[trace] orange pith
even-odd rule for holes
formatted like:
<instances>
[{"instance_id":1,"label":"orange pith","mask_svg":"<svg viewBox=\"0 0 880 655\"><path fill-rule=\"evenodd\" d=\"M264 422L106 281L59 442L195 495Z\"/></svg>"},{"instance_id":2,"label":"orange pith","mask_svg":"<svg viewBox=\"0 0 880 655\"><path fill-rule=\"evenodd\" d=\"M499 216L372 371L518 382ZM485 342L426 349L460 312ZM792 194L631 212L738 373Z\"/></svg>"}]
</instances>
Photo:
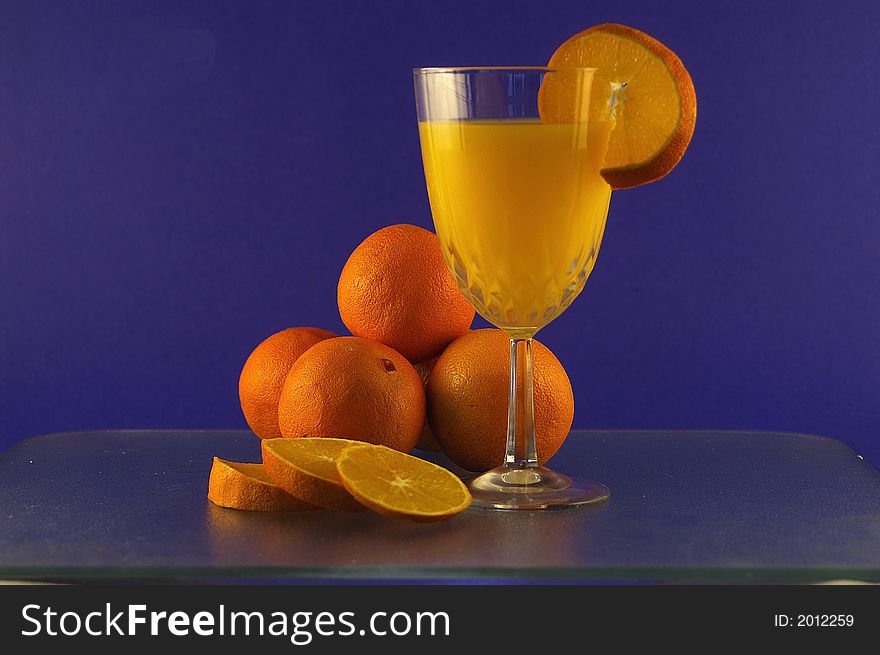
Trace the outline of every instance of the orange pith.
<instances>
[{"instance_id":1,"label":"orange pith","mask_svg":"<svg viewBox=\"0 0 880 655\"><path fill-rule=\"evenodd\" d=\"M466 509L471 504L471 495L460 479L448 470L427 461L380 446L356 445L343 450L337 462L337 470L344 486L359 502L376 512L393 518L406 519L418 522L432 522L447 519Z\"/></svg>"}]
</instances>

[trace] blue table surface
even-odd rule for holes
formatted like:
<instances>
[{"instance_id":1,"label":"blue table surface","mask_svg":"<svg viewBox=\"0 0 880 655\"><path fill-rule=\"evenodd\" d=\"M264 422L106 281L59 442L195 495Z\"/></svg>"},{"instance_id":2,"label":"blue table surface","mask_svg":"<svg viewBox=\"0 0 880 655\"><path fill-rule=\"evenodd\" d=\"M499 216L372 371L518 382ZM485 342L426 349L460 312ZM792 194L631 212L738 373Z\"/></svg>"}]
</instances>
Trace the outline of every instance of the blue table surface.
<instances>
[{"instance_id":1,"label":"blue table surface","mask_svg":"<svg viewBox=\"0 0 880 655\"><path fill-rule=\"evenodd\" d=\"M139 430L67 433L27 439L0 455L0 577L8 579L89 580L293 581L388 580L508 581L813 582L834 579L880 580L880 474L841 442L817 436L782 433L714 431L574 431L550 464L559 471L600 480L613 489L609 502L572 510L500 512L473 509L439 524L418 524L385 518L370 512L352 515L328 511L277 513L244 512L216 507L205 498L213 455L241 461L259 461L259 441L247 430ZM442 463L442 456L418 453Z\"/></svg>"}]
</instances>

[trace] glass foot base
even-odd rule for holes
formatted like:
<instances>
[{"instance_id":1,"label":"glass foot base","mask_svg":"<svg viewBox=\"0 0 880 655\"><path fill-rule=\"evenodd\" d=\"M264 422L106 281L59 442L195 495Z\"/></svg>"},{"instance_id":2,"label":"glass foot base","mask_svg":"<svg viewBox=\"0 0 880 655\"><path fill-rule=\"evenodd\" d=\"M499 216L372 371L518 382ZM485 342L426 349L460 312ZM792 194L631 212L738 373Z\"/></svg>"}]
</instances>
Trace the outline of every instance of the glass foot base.
<instances>
[{"instance_id":1,"label":"glass foot base","mask_svg":"<svg viewBox=\"0 0 880 655\"><path fill-rule=\"evenodd\" d=\"M603 484L587 480L577 480L543 467L531 468L524 468L501 466L470 479L467 484L473 498L472 507L484 509L511 510L562 509L600 502L610 498L610 489Z\"/></svg>"}]
</instances>

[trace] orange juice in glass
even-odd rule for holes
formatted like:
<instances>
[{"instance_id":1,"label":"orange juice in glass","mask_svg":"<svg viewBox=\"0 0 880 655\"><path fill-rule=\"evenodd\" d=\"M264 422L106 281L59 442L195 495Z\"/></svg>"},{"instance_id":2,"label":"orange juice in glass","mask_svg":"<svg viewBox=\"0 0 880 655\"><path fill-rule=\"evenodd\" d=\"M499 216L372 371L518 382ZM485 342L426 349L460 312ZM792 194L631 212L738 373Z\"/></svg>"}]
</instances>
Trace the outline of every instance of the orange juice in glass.
<instances>
[{"instance_id":1,"label":"orange juice in glass","mask_svg":"<svg viewBox=\"0 0 880 655\"><path fill-rule=\"evenodd\" d=\"M492 68L426 68L414 70L420 138L428 193L436 231L448 266L460 289L481 315L509 335L511 360L506 457L500 466L469 481L476 507L500 509L531 509L575 506L604 500L610 494L607 486L587 480L575 480L540 465L535 445L531 340L537 331L560 315L581 291L594 265L604 230L612 190L600 174L613 125L609 108L611 97L594 80L594 68L579 68L557 71L541 67L500 67ZM517 431L516 393L524 396L524 430ZM541 107L552 107L553 119L541 115ZM525 358L520 376L517 358ZM524 443L517 443L518 431Z\"/></svg>"},{"instance_id":2,"label":"orange juice in glass","mask_svg":"<svg viewBox=\"0 0 880 655\"><path fill-rule=\"evenodd\" d=\"M427 121L419 124L426 179L435 227L449 267L463 292L482 316L514 337L529 337L562 313L583 288L595 261L603 235L611 191L600 173L612 126L611 122L545 123L536 118L511 121Z\"/></svg>"}]
</instances>

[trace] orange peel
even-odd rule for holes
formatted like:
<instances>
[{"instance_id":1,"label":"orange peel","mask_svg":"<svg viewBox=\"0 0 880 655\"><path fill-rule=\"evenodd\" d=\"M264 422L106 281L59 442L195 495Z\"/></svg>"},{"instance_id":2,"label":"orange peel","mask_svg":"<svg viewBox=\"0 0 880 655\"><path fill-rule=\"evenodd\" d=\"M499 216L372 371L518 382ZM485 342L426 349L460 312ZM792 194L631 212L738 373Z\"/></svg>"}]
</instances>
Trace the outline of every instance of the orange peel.
<instances>
[{"instance_id":1,"label":"orange peel","mask_svg":"<svg viewBox=\"0 0 880 655\"><path fill-rule=\"evenodd\" d=\"M208 499L218 506L236 509L259 511L284 511L317 509L315 505L307 503L285 492L271 482L262 464L233 462L214 457L208 485Z\"/></svg>"},{"instance_id":2,"label":"orange peel","mask_svg":"<svg viewBox=\"0 0 880 655\"><path fill-rule=\"evenodd\" d=\"M263 462L266 472L275 485L303 501L324 508L356 513L365 509L344 487L336 469L336 460L345 448L361 443L352 439L317 438L288 438L268 439L261 442Z\"/></svg>"},{"instance_id":3,"label":"orange peel","mask_svg":"<svg viewBox=\"0 0 880 655\"><path fill-rule=\"evenodd\" d=\"M565 41L550 58L549 67L563 73L556 82L551 72L545 81L561 86L570 85L564 74L566 68L595 67L590 106L595 108L599 94L606 100L613 96L611 111L615 126L611 135L602 175L613 189L625 189L653 182L670 173L683 157L695 129L697 110L696 94L691 77L681 60L672 50L650 35L625 25L609 23L588 28ZM560 121L578 102L572 102L574 91L557 88L550 94L542 88L539 110L544 121Z\"/></svg>"}]
</instances>

